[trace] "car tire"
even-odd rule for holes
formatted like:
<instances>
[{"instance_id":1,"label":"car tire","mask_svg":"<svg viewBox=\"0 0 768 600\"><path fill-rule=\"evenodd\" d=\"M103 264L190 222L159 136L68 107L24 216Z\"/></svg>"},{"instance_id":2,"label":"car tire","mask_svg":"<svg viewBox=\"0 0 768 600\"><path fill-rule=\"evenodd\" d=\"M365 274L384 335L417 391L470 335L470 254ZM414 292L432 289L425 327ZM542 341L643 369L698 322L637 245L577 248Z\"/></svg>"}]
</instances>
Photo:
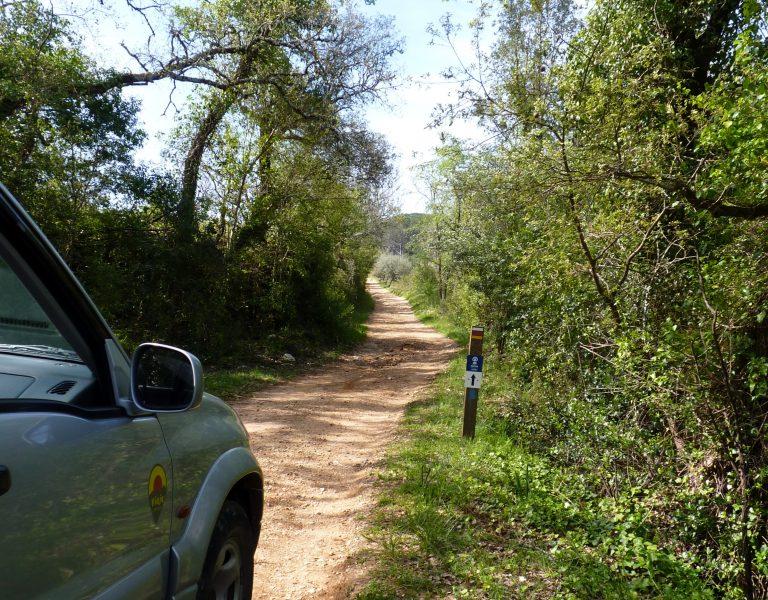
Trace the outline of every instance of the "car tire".
<instances>
[{"instance_id":1,"label":"car tire","mask_svg":"<svg viewBox=\"0 0 768 600\"><path fill-rule=\"evenodd\" d=\"M253 532L246 512L239 503L232 501L225 501L214 528L203 569L198 585L197 600L250 600L252 591L254 564L253 558L254 550Z\"/></svg>"}]
</instances>

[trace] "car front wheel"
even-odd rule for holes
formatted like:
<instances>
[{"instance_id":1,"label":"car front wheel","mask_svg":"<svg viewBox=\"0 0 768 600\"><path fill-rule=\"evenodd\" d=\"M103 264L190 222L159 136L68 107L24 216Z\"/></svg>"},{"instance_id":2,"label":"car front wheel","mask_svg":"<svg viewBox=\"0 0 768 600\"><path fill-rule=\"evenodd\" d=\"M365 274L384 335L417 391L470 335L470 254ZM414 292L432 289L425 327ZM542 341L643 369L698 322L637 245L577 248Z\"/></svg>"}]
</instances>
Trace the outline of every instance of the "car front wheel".
<instances>
[{"instance_id":1,"label":"car front wheel","mask_svg":"<svg viewBox=\"0 0 768 600\"><path fill-rule=\"evenodd\" d=\"M253 561L254 545L252 529L247 515L242 506L236 502L226 501L220 513L214 529L198 587L198 600L250 600L252 591L254 562Z\"/></svg>"}]
</instances>

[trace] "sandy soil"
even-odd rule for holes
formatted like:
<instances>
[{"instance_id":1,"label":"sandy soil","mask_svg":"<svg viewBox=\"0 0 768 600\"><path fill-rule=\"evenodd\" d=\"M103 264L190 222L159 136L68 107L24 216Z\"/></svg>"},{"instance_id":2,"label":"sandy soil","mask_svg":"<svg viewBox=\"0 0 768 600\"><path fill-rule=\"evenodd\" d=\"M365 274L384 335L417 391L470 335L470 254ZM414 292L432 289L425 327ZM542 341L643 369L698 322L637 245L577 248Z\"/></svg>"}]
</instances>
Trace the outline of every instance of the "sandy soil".
<instances>
[{"instance_id":1,"label":"sandy soil","mask_svg":"<svg viewBox=\"0 0 768 600\"><path fill-rule=\"evenodd\" d=\"M450 340L418 322L406 301L389 293L372 281L368 287L377 304L368 322L368 339L353 354L342 357L339 361L298 379L263 390L252 398L234 405L251 435L251 445L264 470L266 504L260 545L257 550L253 599L347 598L365 582L366 570L358 555L367 545L364 538L365 520L375 502L374 475L407 404L417 399L437 373L444 369L458 348Z\"/></svg>"}]
</instances>

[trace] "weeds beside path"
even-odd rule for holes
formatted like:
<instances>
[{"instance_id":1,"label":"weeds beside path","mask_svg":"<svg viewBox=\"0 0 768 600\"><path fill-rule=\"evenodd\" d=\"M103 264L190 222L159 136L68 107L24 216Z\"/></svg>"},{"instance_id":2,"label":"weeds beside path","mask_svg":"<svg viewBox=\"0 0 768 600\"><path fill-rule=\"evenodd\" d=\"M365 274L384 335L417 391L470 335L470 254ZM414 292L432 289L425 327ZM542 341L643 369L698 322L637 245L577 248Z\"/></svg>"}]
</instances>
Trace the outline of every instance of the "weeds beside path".
<instances>
[{"instance_id":1,"label":"weeds beside path","mask_svg":"<svg viewBox=\"0 0 768 600\"><path fill-rule=\"evenodd\" d=\"M476 441L461 439L464 358L461 354L433 385L427 400L409 407L403 427L404 438L391 448L387 465L380 475L380 501L371 535L376 543L373 555L374 577L358 596L358 600L380 600L392 598L582 598L586 599L665 598L712 598L694 571L657 546L653 531L642 526L641 516L633 512L633 498L604 499L594 492L577 471L559 467L516 444L497 415L499 403L514 391L505 380L504 371L491 360L486 361L486 380L481 394ZM417 314L441 328L457 329L434 312L420 310L416 299Z\"/></svg>"},{"instance_id":2,"label":"weeds beside path","mask_svg":"<svg viewBox=\"0 0 768 600\"><path fill-rule=\"evenodd\" d=\"M344 350L348 350L361 343L366 339L366 323L374 307L374 299L367 291L364 297L352 315L347 326L336 332L335 336L323 345L308 345L306 340L275 339L272 348L264 348L259 359L237 367L206 370L204 380L206 391L223 399L228 402L235 402L248 397L268 385L284 382L339 358ZM293 351L295 347L301 348L303 352L297 353L296 362L283 358L285 352L289 350Z\"/></svg>"}]
</instances>

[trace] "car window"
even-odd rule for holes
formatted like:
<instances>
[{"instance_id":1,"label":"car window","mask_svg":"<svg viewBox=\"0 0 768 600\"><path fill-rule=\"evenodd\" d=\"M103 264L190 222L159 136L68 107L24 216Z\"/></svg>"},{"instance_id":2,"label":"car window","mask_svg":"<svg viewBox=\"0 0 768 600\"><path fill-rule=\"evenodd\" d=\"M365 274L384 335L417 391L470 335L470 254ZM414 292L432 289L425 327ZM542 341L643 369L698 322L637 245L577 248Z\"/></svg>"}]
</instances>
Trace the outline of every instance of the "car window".
<instances>
[{"instance_id":1,"label":"car window","mask_svg":"<svg viewBox=\"0 0 768 600\"><path fill-rule=\"evenodd\" d=\"M0 258L0 353L47 358L58 360L82 362L80 358L50 320L20 279L2 258Z\"/></svg>"}]
</instances>

